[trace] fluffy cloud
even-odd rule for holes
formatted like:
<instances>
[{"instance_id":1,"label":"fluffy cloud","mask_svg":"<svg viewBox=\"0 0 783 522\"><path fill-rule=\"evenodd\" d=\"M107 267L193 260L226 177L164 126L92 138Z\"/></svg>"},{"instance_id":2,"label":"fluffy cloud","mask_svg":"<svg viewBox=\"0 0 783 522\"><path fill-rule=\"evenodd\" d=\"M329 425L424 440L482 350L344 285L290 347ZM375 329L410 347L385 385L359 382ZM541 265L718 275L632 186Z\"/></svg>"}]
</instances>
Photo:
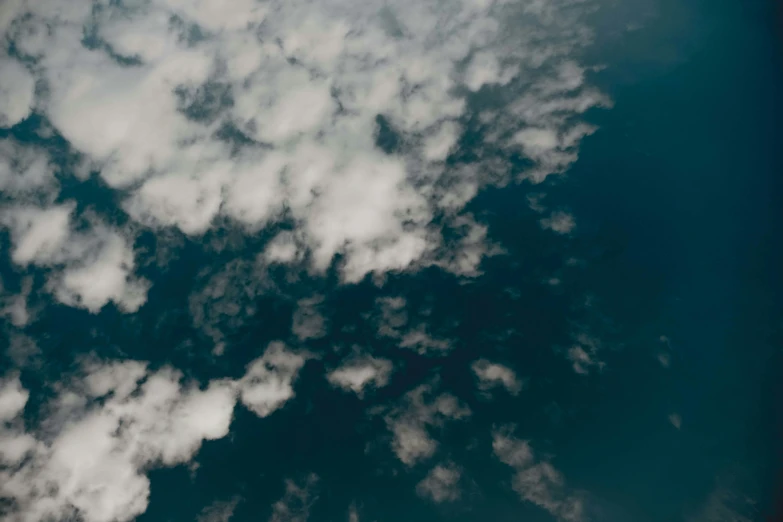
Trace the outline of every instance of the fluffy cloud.
<instances>
[{"instance_id":1,"label":"fluffy cloud","mask_svg":"<svg viewBox=\"0 0 783 522\"><path fill-rule=\"evenodd\" d=\"M102 363L93 361L84 364L84 375L60 386L58 396L43 410L45 415L38 428L28 431L16 420L29 397L16 378L5 379L0 386L0 415L5 425L0 432L0 455L5 465L0 470L0 497L12 502L8 519L29 522L77 517L88 522L103 522L131 520L146 510L149 496L149 481L145 474L150 467L175 465L189 461L196 454L204 440L218 439L227 435L237 397L260 416L268 415L293 396L290 383L302 360L279 345L272 345L261 358L251 363L245 376L238 380L213 380L205 388L183 381L182 375L171 367L150 372L143 363L132 361Z\"/></svg>"},{"instance_id":2,"label":"fluffy cloud","mask_svg":"<svg viewBox=\"0 0 783 522\"><path fill-rule=\"evenodd\" d=\"M347 391L352 391L362 397L365 388L371 384L375 387L380 388L387 384L393 368L391 361L370 356L359 356L357 357L352 357L338 368L329 373L327 377L329 382L334 386L339 387Z\"/></svg>"},{"instance_id":3,"label":"fluffy cloud","mask_svg":"<svg viewBox=\"0 0 783 522\"><path fill-rule=\"evenodd\" d=\"M290 351L281 343L275 342L270 344L262 358L256 360L249 365L246 373L240 382L240 397L243 403L258 415L264 417L273 412L294 396L292 383L298 372L305 362L304 356Z\"/></svg>"},{"instance_id":4,"label":"fluffy cloud","mask_svg":"<svg viewBox=\"0 0 783 522\"><path fill-rule=\"evenodd\" d=\"M579 121L581 113L609 102L587 84L585 68L577 62L580 49L591 42L590 32L578 18L579 6L568 0L557 0L546 4L493 0L371 2L358 5L341 0L312 4L297 1L233 2L229 8L217 0L154 0L130 3L44 0L37 2L14 2L1 21L16 51L29 67L7 57L0 65L4 77L13 78L0 94L0 113L8 126L17 123L35 106L109 186L118 189L123 208L135 222L154 229L175 228L195 238L226 218L253 232L283 222L293 224L295 233L278 236L264 252L269 263L307 262L311 271L322 274L339 255L342 281L355 283L365 276L435 264L462 275L474 276L488 251L486 228L462 210L482 185L509 180L511 169L474 165L470 168L448 166L446 161L464 133L466 116L480 109L488 140L495 149L524 154L536 165L523 175L535 181L566 169L576 158L580 139L595 130ZM131 253L112 248L105 252L112 260L94 263L94 270L109 279L97 295L89 295L81 283L87 273L71 274L60 299L92 310L113 299L131 312L139 306L141 287L120 288ZM489 87L504 89L503 107L478 107L471 94ZM380 118L386 121L397 146L385 151L375 145ZM444 242L443 228L458 231L459 240ZM562 220L548 218L556 232L564 231ZM42 85L34 99L33 83Z\"/></svg>"},{"instance_id":5,"label":"fluffy cloud","mask_svg":"<svg viewBox=\"0 0 783 522\"><path fill-rule=\"evenodd\" d=\"M16 60L0 56L0 75L3 79L0 89L0 127L12 127L28 117L32 109L34 98L35 80L28 70Z\"/></svg>"},{"instance_id":6,"label":"fluffy cloud","mask_svg":"<svg viewBox=\"0 0 783 522\"><path fill-rule=\"evenodd\" d=\"M60 302L73 306L83 307L95 314L111 300L125 311L134 312L145 302L148 285L146 281L133 275L135 262L133 253L125 238L118 232L97 221L87 232L75 231L72 220L75 205L71 202L44 208L32 205L18 205L7 208L0 216L0 221L10 229L14 245L11 254L12 261L21 266L34 265L56 268L50 275L49 286Z\"/></svg>"},{"instance_id":7,"label":"fluffy cloud","mask_svg":"<svg viewBox=\"0 0 783 522\"><path fill-rule=\"evenodd\" d=\"M471 368L478 380L479 390L487 391L499 386L505 388L507 392L513 395L517 395L522 389L523 383L512 369L497 363L493 363L485 359L480 359L471 364Z\"/></svg>"},{"instance_id":8,"label":"fluffy cloud","mask_svg":"<svg viewBox=\"0 0 783 522\"><path fill-rule=\"evenodd\" d=\"M423 497L428 498L437 503L458 500L461 494L459 486L459 482L461 474L459 469L452 463L435 466L427 475L424 479L417 484L416 489L417 493Z\"/></svg>"},{"instance_id":9,"label":"fluffy cloud","mask_svg":"<svg viewBox=\"0 0 783 522\"><path fill-rule=\"evenodd\" d=\"M576 226L575 221L572 215L566 212L560 211L554 211L549 217L541 219L540 223L543 228L551 230L559 234L570 234Z\"/></svg>"},{"instance_id":10,"label":"fluffy cloud","mask_svg":"<svg viewBox=\"0 0 783 522\"><path fill-rule=\"evenodd\" d=\"M47 195L56 189L56 183L51 165L48 156L41 148L27 144L23 145L13 140L0 140L0 190L6 195L16 200L38 195L42 192Z\"/></svg>"},{"instance_id":11,"label":"fluffy cloud","mask_svg":"<svg viewBox=\"0 0 783 522\"><path fill-rule=\"evenodd\" d=\"M495 456L502 462L515 470L515 474L512 480L512 487L519 494L521 498L540 507L561 520L570 521L579 521L583 519L583 503L578 497L571 494L565 489L565 482L560 472L554 468L550 462L536 458L528 441L516 439L512 434L512 427L504 427L494 432L492 445Z\"/></svg>"},{"instance_id":12,"label":"fluffy cloud","mask_svg":"<svg viewBox=\"0 0 783 522\"><path fill-rule=\"evenodd\" d=\"M385 418L386 423L392 433L392 449L400 461L407 466L412 466L433 456L437 449L438 443L430 434L430 429L442 427L448 420L460 420L470 416L471 412L468 407L460 403L458 399L452 395L447 393L436 395L431 385L422 385L406 394L402 404L387 414Z\"/></svg>"}]
</instances>

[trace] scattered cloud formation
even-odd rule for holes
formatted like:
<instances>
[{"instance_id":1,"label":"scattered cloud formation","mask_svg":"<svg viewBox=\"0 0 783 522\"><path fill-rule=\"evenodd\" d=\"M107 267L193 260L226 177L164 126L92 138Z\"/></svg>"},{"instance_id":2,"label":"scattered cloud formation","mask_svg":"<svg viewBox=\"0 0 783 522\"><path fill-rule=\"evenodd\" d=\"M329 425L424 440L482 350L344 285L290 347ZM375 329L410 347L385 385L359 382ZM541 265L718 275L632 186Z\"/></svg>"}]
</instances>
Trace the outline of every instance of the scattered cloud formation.
<instances>
[{"instance_id":1,"label":"scattered cloud formation","mask_svg":"<svg viewBox=\"0 0 783 522\"><path fill-rule=\"evenodd\" d=\"M566 354L568 359L572 364L572 368L576 373L585 375L590 373L591 370L595 368L600 372L605 367L605 363L596 357L600 347L600 342L596 338L584 333L579 333L576 337L577 344L573 345L568 349Z\"/></svg>"},{"instance_id":2,"label":"scattered cloud formation","mask_svg":"<svg viewBox=\"0 0 783 522\"><path fill-rule=\"evenodd\" d=\"M591 107L610 105L607 99L587 83L586 67L578 63L580 50L591 43L592 35L580 18L580 6L569 0L530 4L498 0L370 2L359 7L344 0L315 3L234 1L229 9L219 0L153 0L145 2L42 1L10 3L3 13L3 29L15 52L1 56L0 125L9 128L36 111L68 144L81 163L63 174L83 179L94 171L117 197L134 226L160 231L174 229L194 239L227 221L251 233L284 223L293 228L271 240L263 252L267 263L304 263L313 274L323 274L337 258L343 282L359 282L364 276L433 265L467 277L478 275L483 257L491 254L486 228L464 206L486 185L522 176L537 182L575 162L580 140L595 129L578 120ZM129 231L108 229L96 216L96 232L76 239L101 245L80 256L72 253L70 222L84 219L82 207L50 206L51 198L40 209L22 205L7 212L3 222L16 235L15 259L20 265L65 263L51 288L63 303L96 311L110 302L131 313L144 303L147 285L134 276L134 254ZM465 131L468 115L479 112L486 143L503 155L522 154L533 163L522 175L496 158L477 156L476 165L447 165ZM39 171L14 167L0 171L0 182L19 190L45 182ZM573 218L555 212L541 224L563 234L572 231ZM504 89L498 105L478 103L476 93L488 88ZM379 146L382 126L395 146ZM420 345L426 334L418 331L408 345Z\"/></svg>"},{"instance_id":3,"label":"scattered cloud formation","mask_svg":"<svg viewBox=\"0 0 783 522\"><path fill-rule=\"evenodd\" d=\"M518 395L523 387L523 381L519 379L513 370L500 364L491 362L486 359L480 359L472 363L471 368L477 379L479 389L483 391L489 391L497 387L503 387L506 391L512 395Z\"/></svg>"},{"instance_id":4,"label":"scattered cloud formation","mask_svg":"<svg viewBox=\"0 0 783 522\"><path fill-rule=\"evenodd\" d=\"M436 503L451 502L459 499L461 494L459 486L459 482L461 475L460 470L452 463L447 463L442 465L438 465L431 469L425 478L417 484L416 491L421 497L428 498Z\"/></svg>"},{"instance_id":5,"label":"scattered cloud formation","mask_svg":"<svg viewBox=\"0 0 783 522\"><path fill-rule=\"evenodd\" d=\"M492 445L495 456L502 462L515 470L515 474L512 480L512 486L522 499L532 503L545 510L560 520L571 521L579 521L584 519L582 500L567 491L562 475L550 462L536 458L535 454L528 441L517 439L512 435L513 427L507 426L494 431Z\"/></svg>"},{"instance_id":6,"label":"scattered cloud formation","mask_svg":"<svg viewBox=\"0 0 783 522\"><path fill-rule=\"evenodd\" d=\"M377 319L377 329L380 336L396 340L399 347L412 350L422 355L443 356L451 350L452 344L449 340L436 337L429 332L430 328L428 322L415 320L412 313L408 309L406 300L402 297L387 297L376 300L381 313Z\"/></svg>"},{"instance_id":7,"label":"scattered cloud formation","mask_svg":"<svg viewBox=\"0 0 783 522\"><path fill-rule=\"evenodd\" d=\"M217 379L203 387L184 381L181 373L167 366L151 372L144 363L135 361L107 362L85 361L82 375L57 385L57 395L45 408L37 428L27 428L19 417L30 396L15 376L6 377L0 385L0 454L3 465L0 469L0 497L10 502L6 519L30 522L77 517L87 522L130 521L145 511L149 500L149 480L146 475L148 468L185 463L192 459L204 441L218 439L227 435L238 398L259 416L267 416L294 395L289 384L301 364L301 359L275 344L264 355L249 366L246 375L239 380Z\"/></svg>"},{"instance_id":8,"label":"scattered cloud formation","mask_svg":"<svg viewBox=\"0 0 783 522\"><path fill-rule=\"evenodd\" d=\"M0 216L0 223L9 228L13 242L11 258L15 263L22 266L33 265L56 268L49 277L49 286L57 299L63 304L85 308L94 314L111 301L126 312L135 312L146 300L148 281L134 276L134 255L127 239L118 232L97 221L86 232L76 231L73 221L74 204L66 203L44 208L31 205L17 205L7 208Z\"/></svg>"},{"instance_id":9,"label":"scattered cloud formation","mask_svg":"<svg viewBox=\"0 0 783 522\"><path fill-rule=\"evenodd\" d=\"M391 361L370 356L351 357L338 368L330 372L327 376L328 381L334 386L347 391L352 391L361 397L366 387L371 386L379 388L387 385L394 366Z\"/></svg>"},{"instance_id":10,"label":"scattered cloud formation","mask_svg":"<svg viewBox=\"0 0 783 522\"><path fill-rule=\"evenodd\" d=\"M432 385L421 385L406 394L401 405L394 409L385 416L386 423L392 433L392 449L399 460L409 467L432 457L437 450L438 442L431 436L430 429L441 428L447 421L464 419L471 415L470 409L459 402L457 398L448 393L436 394Z\"/></svg>"}]
</instances>

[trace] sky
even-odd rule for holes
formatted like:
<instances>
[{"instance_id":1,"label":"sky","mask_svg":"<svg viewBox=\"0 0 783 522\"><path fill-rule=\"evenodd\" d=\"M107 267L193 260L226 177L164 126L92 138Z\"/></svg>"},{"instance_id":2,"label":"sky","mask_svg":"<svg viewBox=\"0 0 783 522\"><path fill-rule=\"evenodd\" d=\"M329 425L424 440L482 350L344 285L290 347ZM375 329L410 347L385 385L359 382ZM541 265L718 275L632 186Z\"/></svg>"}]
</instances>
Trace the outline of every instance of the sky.
<instances>
[{"instance_id":1,"label":"sky","mask_svg":"<svg viewBox=\"0 0 783 522\"><path fill-rule=\"evenodd\" d=\"M4 0L0 12L0 515L11 522L236 521L409 521L746 522L781 520L783 285L781 142L783 59L779 8L767 0L410 0L353 2L346 0Z\"/></svg>"}]
</instances>

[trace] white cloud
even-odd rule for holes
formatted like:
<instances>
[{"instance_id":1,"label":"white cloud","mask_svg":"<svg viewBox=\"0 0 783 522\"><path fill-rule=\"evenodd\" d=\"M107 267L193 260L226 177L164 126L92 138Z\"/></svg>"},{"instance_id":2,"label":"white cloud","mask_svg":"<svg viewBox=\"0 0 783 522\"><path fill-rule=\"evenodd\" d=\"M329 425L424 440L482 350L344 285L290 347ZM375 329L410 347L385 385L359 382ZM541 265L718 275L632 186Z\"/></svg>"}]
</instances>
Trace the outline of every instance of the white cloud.
<instances>
[{"instance_id":1,"label":"white cloud","mask_svg":"<svg viewBox=\"0 0 783 522\"><path fill-rule=\"evenodd\" d=\"M64 252L70 231L70 221L74 206L65 204L48 208L42 208L31 206L22 206L8 210L3 215L3 224L10 228L14 246L11 253L11 257L14 263L25 266L32 263L45 264L61 261L69 255Z\"/></svg>"},{"instance_id":2,"label":"white cloud","mask_svg":"<svg viewBox=\"0 0 783 522\"><path fill-rule=\"evenodd\" d=\"M28 117L33 107L34 99L35 80L26 68L20 63L12 58L0 56L0 77L4 79L0 85L0 127L12 127Z\"/></svg>"},{"instance_id":3,"label":"white cloud","mask_svg":"<svg viewBox=\"0 0 783 522\"><path fill-rule=\"evenodd\" d=\"M111 300L126 312L135 312L146 300L148 285L146 281L134 276L135 261L133 253L126 241L119 233L100 223L95 223L85 232L75 231L72 222L75 206L72 202L43 208L32 205L18 205L7 208L0 218L0 224L9 227L14 245L11 254L12 261L20 266L34 265L57 268L49 275L49 287L60 302L73 306L81 307L96 313Z\"/></svg>"},{"instance_id":4,"label":"white cloud","mask_svg":"<svg viewBox=\"0 0 783 522\"><path fill-rule=\"evenodd\" d=\"M274 412L295 395L292 384L299 370L304 364L305 360L304 356L289 351L281 342L273 342L268 347L263 356L250 364L245 375L240 382L240 397L243 403L260 417L264 417Z\"/></svg>"},{"instance_id":5,"label":"white cloud","mask_svg":"<svg viewBox=\"0 0 783 522\"><path fill-rule=\"evenodd\" d=\"M392 448L397 457L407 466L412 466L433 456L438 446L437 441L432 438L429 432L429 428L442 427L448 420L460 420L470 416L471 412L468 407L460 403L456 397L447 393L434 396L431 385L422 385L407 393L402 404L386 415L385 421L392 433Z\"/></svg>"},{"instance_id":6,"label":"white cloud","mask_svg":"<svg viewBox=\"0 0 783 522\"><path fill-rule=\"evenodd\" d=\"M77 517L86 522L130 521L146 510L149 497L149 480L145 474L152 467L177 465L192 460L204 441L222 438L227 434L238 397L260 416L267 416L294 395L289 385L303 359L288 352L280 345L273 345L262 357L249 365L246 375L238 380L214 380L204 387L184 381L179 371L166 367L153 372L148 371L145 364L131 361L105 363L90 361L84 363L84 376L58 386L59 394L43 411L44 415L37 428L27 431L20 423L8 424L17 418L26 402L28 393L14 377L3 380L0 389L0 456L6 462L20 464L0 470L0 496L13 502L8 520L30 522Z\"/></svg>"},{"instance_id":7,"label":"white cloud","mask_svg":"<svg viewBox=\"0 0 783 522\"><path fill-rule=\"evenodd\" d=\"M447 463L443 465L438 465L433 468L424 479L417 484L416 491L420 496L428 498L437 503L452 502L460 498L461 492L459 486L459 482L461 474L459 469L452 463Z\"/></svg>"},{"instance_id":8,"label":"white cloud","mask_svg":"<svg viewBox=\"0 0 783 522\"><path fill-rule=\"evenodd\" d=\"M270 263L275 263L288 264L301 259L301 251L299 246L296 241L294 234L290 232L281 232L272 239L267 245L263 255L265 260Z\"/></svg>"},{"instance_id":9,"label":"white cloud","mask_svg":"<svg viewBox=\"0 0 783 522\"><path fill-rule=\"evenodd\" d=\"M673 413L668 416L668 419L672 426L678 430L680 430L682 425L682 416L676 413Z\"/></svg>"},{"instance_id":10,"label":"white cloud","mask_svg":"<svg viewBox=\"0 0 783 522\"><path fill-rule=\"evenodd\" d=\"M551 230L559 234L570 234L576 226L573 216L569 213L561 211L556 211L551 213L549 217L540 220L541 226L545 229Z\"/></svg>"},{"instance_id":11,"label":"white cloud","mask_svg":"<svg viewBox=\"0 0 783 522\"><path fill-rule=\"evenodd\" d=\"M14 140L0 140L0 190L13 197L17 202L24 197L39 192L49 193L56 188L56 184L48 156L43 150L28 144L22 145Z\"/></svg>"},{"instance_id":12,"label":"white cloud","mask_svg":"<svg viewBox=\"0 0 783 522\"><path fill-rule=\"evenodd\" d=\"M471 368L478 380L479 389L486 391L496 387L501 386L509 393L517 396L522 389L523 383L512 369L497 363L493 363L485 359L480 359L471 364Z\"/></svg>"},{"instance_id":13,"label":"white cloud","mask_svg":"<svg viewBox=\"0 0 783 522\"><path fill-rule=\"evenodd\" d=\"M14 376L0 380L0 423L14 419L22 411L26 404L30 394L22 386L18 376Z\"/></svg>"},{"instance_id":14,"label":"white cloud","mask_svg":"<svg viewBox=\"0 0 783 522\"><path fill-rule=\"evenodd\" d=\"M280 236L265 251L269 263L308 263L313 273L323 273L340 254L342 281L355 283L365 276L435 264L464 276L476 276L482 259L488 253L486 228L462 210L484 184L508 181L508 175L492 177L503 169L474 165L457 184L443 164L463 132L457 121L473 109L465 93L493 84L506 90L507 107L484 111L492 145L523 152L537 165L523 176L538 180L566 169L576 159L579 141L593 129L577 121L586 109L609 102L586 84L585 67L575 61L579 49L590 43L590 34L570 1L554 0L541 9L502 0L441 2L404 0L391 6L375 0L361 5L340 0L315 5L301 1L233 2L228 6L217 0L164 0L129 4L43 1L12 4L1 19L20 54L35 65L30 72L10 58L2 62L15 79L0 97L0 111L9 122L23 118L33 104L111 187L122 190L123 207L135 222L155 229L171 227L196 237L228 217L253 232L286 219L296 226L293 236ZM383 114L399 137L399 150L389 156L375 146L376 117ZM121 302L130 311L137 308L119 287L116 269L100 298L78 290L93 308L109 299ZM465 227L465 240L446 245L433 221L435 215L445 215L448 227ZM225 138L226 127L246 136L244 146ZM43 86L37 99L31 97L34 80ZM197 26L198 38L187 31Z\"/></svg>"},{"instance_id":15,"label":"white cloud","mask_svg":"<svg viewBox=\"0 0 783 522\"><path fill-rule=\"evenodd\" d=\"M562 474L548 461L537 459L528 441L516 439L512 435L513 427L504 427L493 432L493 451L498 459L515 470L515 474L512 480L512 486L522 499L532 503L547 511L559 520L572 521L580 521L584 519L583 504L580 498L568 492Z\"/></svg>"},{"instance_id":16,"label":"white cloud","mask_svg":"<svg viewBox=\"0 0 783 522\"><path fill-rule=\"evenodd\" d=\"M97 235L89 239L99 241L99 246L92 253L88 253L77 262L65 268L56 284L55 295L62 303L85 308L95 314L111 300L126 312L135 312L145 303L149 282L133 277L134 255L124 238L112 231L96 229Z\"/></svg>"},{"instance_id":17,"label":"white cloud","mask_svg":"<svg viewBox=\"0 0 783 522\"><path fill-rule=\"evenodd\" d=\"M371 384L377 388L381 388L387 384L393 368L391 361L370 356L358 356L350 359L343 364L338 368L330 372L327 377L328 381L334 386L339 387L347 391L352 391L362 397L364 389Z\"/></svg>"}]
</instances>

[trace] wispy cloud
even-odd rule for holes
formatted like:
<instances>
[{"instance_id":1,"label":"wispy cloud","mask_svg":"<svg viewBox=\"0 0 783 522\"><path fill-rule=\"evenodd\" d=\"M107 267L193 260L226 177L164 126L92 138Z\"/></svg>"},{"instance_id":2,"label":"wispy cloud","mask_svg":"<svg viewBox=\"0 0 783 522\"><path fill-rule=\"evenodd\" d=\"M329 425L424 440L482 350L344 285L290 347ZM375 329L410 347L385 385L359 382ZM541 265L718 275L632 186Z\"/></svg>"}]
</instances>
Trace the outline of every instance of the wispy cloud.
<instances>
[{"instance_id":1,"label":"wispy cloud","mask_svg":"<svg viewBox=\"0 0 783 522\"><path fill-rule=\"evenodd\" d=\"M400 461L407 466L412 466L433 456L438 448L438 443L430 434L429 429L443 426L447 421L464 419L471 415L470 409L464 405L454 396L448 393L436 394L432 385L421 385L406 394L401 404L388 413L385 417L386 423L392 433L392 449Z\"/></svg>"},{"instance_id":2,"label":"wispy cloud","mask_svg":"<svg viewBox=\"0 0 783 522\"><path fill-rule=\"evenodd\" d=\"M515 474L512 480L512 486L521 498L538 506L561 520L570 521L579 521L583 519L583 505L580 499L567 490L562 474L548 461L537 458L529 442L513 437L513 426L507 426L494 431L492 445L495 456L502 462L515 469Z\"/></svg>"}]
</instances>

